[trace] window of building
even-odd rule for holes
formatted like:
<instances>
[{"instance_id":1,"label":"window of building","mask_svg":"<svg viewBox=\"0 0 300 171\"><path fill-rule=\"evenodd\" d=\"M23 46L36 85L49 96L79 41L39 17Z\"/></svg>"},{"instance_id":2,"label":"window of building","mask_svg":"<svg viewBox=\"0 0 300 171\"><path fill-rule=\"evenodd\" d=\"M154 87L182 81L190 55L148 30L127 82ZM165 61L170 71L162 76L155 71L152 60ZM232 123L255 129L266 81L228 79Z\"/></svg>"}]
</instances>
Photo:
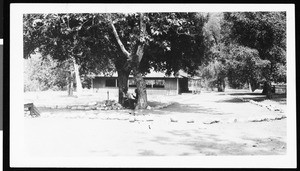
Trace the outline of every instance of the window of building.
<instances>
[{"instance_id":1,"label":"window of building","mask_svg":"<svg viewBox=\"0 0 300 171\"><path fill-rule=\"evenodd\" d=\"M164 88L165 86L165 80L161 80L163 79L159 80L154 80L153 88Z\"/></svg>"},{"instance_id":2,"label":"window of building","mask_svg":"<svg viewBox=\"0 0 300 171\"><path fill-rule=\"evenodd\" d=\"M107 87L116 87L116 79L112 78L108 78L107 80L106 78L105 85Z\"/></svg>"},{"instance_id":3,"label":"window of building","mask_svg":"<svg viewBox=\"0 0 300 171\"><path fill-rule=\"evenodd\" d=\"M161 79L145 79L146 87L149 88L164 88L165 86L165 80ZM136 84L134 80L133 79L129 79L128 82L128 86L131 87L136 87Z\"/></svg>"},{"instance_id":4,"label":"window of building","mask_svg":"<svg viewBox=\"0 0 300 171\"><path fill-rule=\"evenodd\" d=\"M155 80L145 80L146 84L146 87L149 88L153 88L154 83L155 85Z\"/></svg>"}]
</instances>

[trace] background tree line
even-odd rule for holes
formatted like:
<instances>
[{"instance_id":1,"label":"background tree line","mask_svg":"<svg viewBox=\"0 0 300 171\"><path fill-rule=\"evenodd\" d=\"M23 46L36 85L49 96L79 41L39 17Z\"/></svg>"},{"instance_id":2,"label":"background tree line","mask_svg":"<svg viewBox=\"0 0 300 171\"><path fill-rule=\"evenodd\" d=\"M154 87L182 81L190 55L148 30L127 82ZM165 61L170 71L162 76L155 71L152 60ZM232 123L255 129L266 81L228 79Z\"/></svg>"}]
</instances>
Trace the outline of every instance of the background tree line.
<instances>
[{"instance_id":1,"label":"background tree line","mask_svg":"<svg viewBox=\"0 0 300 171\"><path fill-rule=\"evenodd\" d=\"M47 14L27 14L23 15L24 55L25 60L35 53L40 53L43 64L39 66L33 63L25 70L28 82L36 81L45 89L50 88L61 89L68 86L70 94L76 81L76 91L82 91L82 84L88 74L94 74L114 72L118 72L119 94L119 101L122 105L124 101L122 94L128 90L127 83L129 74L133 74L140 95L138 101L138 108L147 108L147 98L146 87L143 75L152 68L156 71L164 71L167 75L176 74L180 70L184 70L192 76L197 75L201 77L212 87L216 86L220 92L225 90L225 79L232 88L239 88L246 84L251 86L253 92L260 83L265 83L264 92L269 98L271 94L271 82L286 82L286 16L284 12L243 12L229 13L109 13ZM25 87L25 90L34 90L34 87ZM40 67L40 73L34 72Z\"/></svg>"}]
</instances>

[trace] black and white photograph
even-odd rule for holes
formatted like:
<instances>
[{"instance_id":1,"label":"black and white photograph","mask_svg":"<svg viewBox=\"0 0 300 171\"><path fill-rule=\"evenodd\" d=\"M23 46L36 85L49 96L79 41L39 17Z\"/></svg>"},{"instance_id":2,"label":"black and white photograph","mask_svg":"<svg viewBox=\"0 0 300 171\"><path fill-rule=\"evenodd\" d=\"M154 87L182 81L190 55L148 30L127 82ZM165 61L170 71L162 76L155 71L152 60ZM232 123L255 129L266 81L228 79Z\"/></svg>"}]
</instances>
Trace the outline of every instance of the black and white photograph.
<instances>
[{"instance_id":1,"label":"black and white photograph","mask_svg":"<svg viewBox=\"0 0 300 171\"><path fill-rule=\"evenodd\" d=\"M10 167L182 167L253 168L296 167L296 121L295 76L295 22L294 5L290 4L64 4L12 3L10 13Z\"/></svg>"}]
</instances>

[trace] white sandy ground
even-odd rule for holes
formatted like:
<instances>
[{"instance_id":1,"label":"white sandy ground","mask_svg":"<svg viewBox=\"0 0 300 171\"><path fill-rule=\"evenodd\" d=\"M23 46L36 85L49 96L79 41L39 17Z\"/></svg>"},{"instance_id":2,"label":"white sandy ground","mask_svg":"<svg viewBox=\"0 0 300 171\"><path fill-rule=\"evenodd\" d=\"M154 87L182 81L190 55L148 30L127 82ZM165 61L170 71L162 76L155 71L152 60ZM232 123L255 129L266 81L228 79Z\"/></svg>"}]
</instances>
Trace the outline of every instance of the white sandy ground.
<instances>
[{"instance_id":1,"label":"white sandy ground","mask_svg":"<svg viewBox=\"0 0 300 171\"><path fill-rule=\"evenodd\" d=\"M239 101L236 97L225 93L203 93L199 95L185 94L177 96L148 96L149 101L154 101L162 103L173 103L165 109L137 111L134 117L131 110L107 111L96 110L92 111L84 111L60 109L49 109L39 108L42 112L41 117L37 118L25 118L25 146L28 154L35 156L47 156L63 157L72 156L76 157L91 156L169 156L222 155L281 155L286 154L286 119L281 116L286 116L285 109L285 105L277 103L283 110L283 112L275 111L269 111L268 109L246 102ZM42 102L50 101L51 104L58 100L48 100L41 101L38 105L43 106ZM250 122L254 120L262 120L265 119L271 119L270 121L256 122ZM90 102L96 99L89 97ZM76 99L76 104L81 98L80 97ZM65 102L70 104L72 100ZM282 118L277 120L272 120L277 118Z\"/></svg>"}]
</instances>

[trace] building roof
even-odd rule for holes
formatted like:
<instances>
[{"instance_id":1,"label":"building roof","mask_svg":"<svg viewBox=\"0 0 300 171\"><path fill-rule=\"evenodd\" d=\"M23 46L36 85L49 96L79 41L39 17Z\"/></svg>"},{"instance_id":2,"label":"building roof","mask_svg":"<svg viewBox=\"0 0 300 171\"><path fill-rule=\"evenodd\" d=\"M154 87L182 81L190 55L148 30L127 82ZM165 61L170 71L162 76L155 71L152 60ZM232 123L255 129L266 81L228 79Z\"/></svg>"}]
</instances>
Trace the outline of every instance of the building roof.
<instances>
[{"instance_id":1,"label":"building roof","mask_svg":"<svg viewBox=\"0 0 300 171\"><path fill-rule=\"evenodd\" d=\"M148 72L144 77L145 78L180 78L189 77L188 74L181 70L180 70L176 76L175 76L172 74L169 76L166 75L165 72L157 72L153 70L151 70L149 74ZM114 73L110 73L102 74L104 73L99 74L95 75L97 74L91 74L88 76L93 77L118 77L118 76L117 72L112 72ZM132 75L128 76L131 77L132 77Z\"/></svg>"},{"instance_id":2,"label":"building roof","mask_svg":"<svg viewBox=\"0 0 300 171\"><path fill-rule=\"evenodd\" d=\"M188 74L181 70L178 72L178 75L177 73L175 77L172 73L170 76L167 76L165 72L157 72L152 70L152 72L151 70L149 74L148 72L145 76L147 78L154 77L169 78L179 78L188 77Z\"/></svg>"}]
</instances>

